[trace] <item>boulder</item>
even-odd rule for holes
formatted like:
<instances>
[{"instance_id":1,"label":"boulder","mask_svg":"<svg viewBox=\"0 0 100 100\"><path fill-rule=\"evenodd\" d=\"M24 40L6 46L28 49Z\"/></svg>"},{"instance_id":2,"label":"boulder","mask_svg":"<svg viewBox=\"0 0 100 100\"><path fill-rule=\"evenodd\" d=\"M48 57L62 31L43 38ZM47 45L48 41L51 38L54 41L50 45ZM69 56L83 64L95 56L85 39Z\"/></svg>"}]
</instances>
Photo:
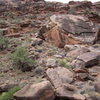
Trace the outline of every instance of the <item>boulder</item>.
<instances>
[{"instance_id":1,"label":"boulder","mask_svg":"<svg viewBox=\"0 0 100 100\"><path fill-rule=\"evenodd\" d=\"M76 58L80 55L84 53L90 52L89 51L86 47L82 47L77 49L76 49L69 52L68 52L67 56L69 56L73 58Z\"/></svg>"},{"instance_id":2,"label":"boulder","mask_svg":"<svg viewBox=\"0 0 100 100\"><path fill-rule=\"evenodd\" d=\"M78 67L83 67L81 68L88 67L89 67L99 64L100 60L100 54L95 52L91 52L93 51L85 53L79 55L76 59L72 61L71 65L73 68Z\"/></svg>"},{"instance_id":3,"label":"boulder","mask_svg":"<svg viewBox=\"0 0 100 100\"><path fill-rule=\"evenodd\" d=\"M47 61L46 66L49 67L56 67L57 66L57 62L56 59L48 58Z\"/></svg>"},{"instance_id":4,"label":"boulder","mask_svg":"<svg viewBox=\"0 0 100 100\"><path fill-rule=\"evenodd\" d=\"M41 28L38 35L47 41L59 47L64 47L65 44L77 44L83 42L90 42L94 40L94 31L92 29L92 25L93 23L91 24L86 17L79 16L75 15L55 15L51 16L48 22L42 27Z\"/></svg>"},{"instance_id":5,"label":"boulder","mask_svg":"<svg viewBox=\"0 0 100 100\"><path fill-rule=\"evenodd\" d=\"M85 53L77 57L77 59L78 59L84 62L84 66L87 67L88 67L98 64L100 60L100 54L99 53L91 52L87 52L89 53Z\"/></svg>"},{"instance_id":6,"label":"boulder","mask_svg":"<svg viewBox=\"0 0 100 100\"><path fill-rule=\"evenodd\" d=\"M85 32L85 33L92 32L93 32L92 29L92 28L89 24L89 23L85 22L89 20L85 17L80 16L76 15L54 15L50 17L50 19L55 25L56 23L58 27L66 31L67 32L74 34L77 34L78 35Z\"/></svg>"},{"instance_id":7,"label":"boulder","mask_svg":"<svg viewBox=\"0 0 100 100\"><path fill-rule=\"evenodd\" d=\"M47 75L49 80L50 80L53 85L55 89L55 93L57 97L62 98L70 99L77 100L75 95L78 95L79 94L76 87L70 84L73 80L73 73L69 70L65 68L61 67L57 67L57 68L52 69L54 68L49 68L46 72ZM82 98L82 96L78 97L81 98ZM85 100L83 99L78 99L81 100Z\"/></svg>"},{"instance_id":8,"label":"boulder","mask_svg":"<svg viewBox=\"0 0 100 100\"><path fill-rule=\"evenodd\" d=\"M19 91L14 94L14 98L17 100L53 100L54 98L54 93L51 83L48 81L43 81L43 82L36 84L29 84L27 85Z\"/></svg>"},{"instance_id":9,"label":"boulder","mask_svg":"<svg viewBox=\"0 0 100 100\"><path fill-rule=\"evenodd\" d=\"M95 89L99 94L100 92L100 72L97 77L97 79L95 83Z\"/></svg>"},{"instance_id":10,"label":"boulder","mask_svg":"<svg viewBox=\"0 0 100 100\"><path fill-rule=\"evenodd\" d=\"M100 45L98 44L96 44L89 47L89 49L90 51L100 53Z\"/></svg>"},{"instance_id":11,"label":"boulder","mask_svg":"<svg viewBox=\"0 0 100 100\"><path fill-rule=\"evenodd\" d=\"M56 68L52 69L54 68L49 68L46 72L46 73L48 77L54 85L55 87L56 88L60 86L64 83L71 83L73 80L73 73L69 70L63 67L58 67Z\"/></svg>"},{"instance_id":12,"label":"boulder","mask_svg":"<svg viewBox=\"0 0 100 100\"><path fill-rule=\"evenodd\" d=\"M32 46L34 46L41 45L43 42L43 40L38 38L32 38Z\"/></svg>"},{"instance_id":13,"label":"boulder","mask_svg":"<svg viewBox=\"0 0 100 100\"><path fill-rule=\"evenodd\" d=\"M100 28L96 33L95 38L93 42L94 45L98 40L99 42L100 39Z\"/></svg>"},{"instance_id":14,"label":"boulder","mask_svg":"<svg viewBox=\"0 0 100 100\"><path fill-rule=\"evenodd\" d=\"M72 68L84 68L85 67L84 62L78 59L76 59L72 61L71 64Z\"/></svg>"},{"instance_id":15,"label":"boulder","mask_svg":"<svg viewBox=\"0 0 100 100\"><path fill-rule=\"evenodd\" d=\"M76 99L74 100L85 100L85 96L84 96L80 94L76 94L72 96Z\"/></svg>"}]
</instances>

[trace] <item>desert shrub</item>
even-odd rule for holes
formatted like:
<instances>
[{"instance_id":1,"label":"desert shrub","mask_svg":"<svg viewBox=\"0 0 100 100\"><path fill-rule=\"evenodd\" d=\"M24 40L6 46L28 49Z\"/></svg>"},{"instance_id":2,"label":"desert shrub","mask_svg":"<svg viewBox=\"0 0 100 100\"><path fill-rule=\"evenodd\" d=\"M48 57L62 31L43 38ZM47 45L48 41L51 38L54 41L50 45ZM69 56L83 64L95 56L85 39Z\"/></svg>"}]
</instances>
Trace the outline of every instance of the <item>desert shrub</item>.
<instances>
[{"instance_id":1,"label":"desert shrub","mask_svg":"<svg viewBox=\"0 0 100 100\"><path fill-rule=\"evenodd\" d=\"M68 14L70 14L75 15L76 13L76 9L75 8L71 8L68 10Z\"/></svg>"},{"instance_id":2,"label":"desert shrub","mask_svg":"<svg viewBox=\"0 0 100 100\"><path fill-rule=\"evenodd\" d=\"M93 9L90 13L94 15L100 16L100 13L98 11L94 10Z\"/></svg>"},{"instance_id":3,"label":"desert shrub","mask_svg":"<svg viewBox=\"0 0 100 100\"><path fill-rule=\"evenodd\" d=\"M13 94L20 90L20 87L18 86L15 87L11 89L7 91L9 92L6 92L2 93L1 97L0 95L0 100L13 100Z\"/></svg>"},{"instance_id":4,"label":"desert shrub","mask_svg":"<svg viewBox=\"0 0 100 100\"><path fill-rule=\"evenodd\" d=\"M7 37L3 36L3 32L1 30L0 32L0 49L1 51L7 48L9 43L9 39Z\"/></svg>"},{"instance_id":5,"label":"desert shrub","mask_svg":"<svg viewBox=\"0 0 100 100\"><path fill-rule=\"evenodd\" d=\"M71 67L68 65L68 61L65 59L63 59L59 61L59 65L63 67L67 68Z\"/></svg>"},{"instance_id":6,"label":"desert shrub","mask_svg":"<svg viewBox=\"0 0 100 100\"><path fill-rule=\"evenodd\" d=\"M35 61L30 58L29 59L29 54L25 48L21 47L17 47L14 53L11 54L10 57L12 59L14 68L20 69L22 71L29 71L33 68L31 67L34 67Z\"/></svg>"},{"instance_id":7,"label":"desert shrub","mask_svg":"<svg viewBox=\"0 0 100 100\"><path fill-rule=\"evenodd\" d=\"M85 16L86 15L90 14L90 9L88 8L87 7L84 11Z\"/></svg>"}]
</instances>

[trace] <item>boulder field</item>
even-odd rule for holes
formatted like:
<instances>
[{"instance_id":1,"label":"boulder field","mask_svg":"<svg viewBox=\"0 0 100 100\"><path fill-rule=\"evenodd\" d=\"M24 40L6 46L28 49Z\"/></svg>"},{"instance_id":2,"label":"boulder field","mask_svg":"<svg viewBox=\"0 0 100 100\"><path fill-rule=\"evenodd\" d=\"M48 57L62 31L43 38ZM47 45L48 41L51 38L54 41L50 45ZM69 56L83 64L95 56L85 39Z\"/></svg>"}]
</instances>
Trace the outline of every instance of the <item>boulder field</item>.
<instances>
[{"instance_id":1,"label":"boulder field","mask_svg":"<svg viewBox=\"0 0 100 100\"><path fill-rule=\"evenodd\" d=\"M1 38L4 42L7 38L9 42L8 45L4 50L0 48L0 94L7 91L12 88L16 86L20 86L21 90L13 94L14 100L100 100L100 2L93 3L89 1L71 1L65 4L57 2L47 2L43 0L0 0L0 36L1 36L6 38ZM25 55L25 63L19 66L15 66L12 60L9 58L9 54L15 53L16 58L16 54L15 52L17 47L25 48L25 50L29 53ZM24 61L23 56L24 54L22 53L22 60L18 55L17 59ZM34 65L25 64L34 61ZM0 40L0 47L3 48L2 43L4 43ZM22 68L22 71L16 68L17 67ZM29 59L26 59L28 54L28 56Z\"/></svg>"}]
</instances>

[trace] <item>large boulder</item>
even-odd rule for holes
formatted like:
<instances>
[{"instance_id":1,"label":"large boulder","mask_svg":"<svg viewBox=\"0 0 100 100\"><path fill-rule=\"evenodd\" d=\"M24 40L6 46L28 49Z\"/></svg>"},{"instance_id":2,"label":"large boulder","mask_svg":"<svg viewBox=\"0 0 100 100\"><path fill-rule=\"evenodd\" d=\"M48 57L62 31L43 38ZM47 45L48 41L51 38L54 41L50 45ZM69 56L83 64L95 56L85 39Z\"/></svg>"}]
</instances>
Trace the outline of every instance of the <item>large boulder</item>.
<instances>
[{"instance_id":1,"label":"large boulder","mask_svg":"<svg viewBox=\"0 0 100 100\"><path fill-rule=\"evenodd\" d=\"M57 97L62 98L76 100L85 100L84 96L82 96L82 95L78 93L77 88L75 86L71 85L71 83L73 80L73 73L69 70L65 68L61 67L56 67L58 68L53 68L55 69L51 68L46 71L46 75L47 74L49 80L50 80L53 85L55 89L55 93Z\"/></svg>"},{"instance_id":2,"label":"large boulder","mask_svg":"<svg viewBox=\"0 0 100 100\"><path fill-rule=\"evenodd\" d=\"M86 67L91 66L92 66L99 63L100 59L100 54L99 53L91 52L87 52L89 53L85 53L77 57L77 59L82 60L80 61L84 61Z\"/></svg>"},{"instance_id":3,"label":"large boulder","mask_svg":"<svg viewBox=\"0 0 100 100\"><path fill-rule=\"evenodd\" d=\"M74 67L89 67L99 64L100 60L100 53L92 52L86 52L88 53L84 53L80 55L74 60L73 60L71 65Z\"/></svg>"},{"instance_id":4,"label":"large boulder","mask_svg":"<svg viewBox=\"0 0 100 100\"><path fill-rule=\"evenodd\" d=\"M54 98L54 93L51 83L49 81L45 81L37 84L29 84L16 93L14 94L14 98L17 100L53 100Z\"/></svg>"},{"instance_id":5,"label":"large boulder","mask_svg":"<svg viewBox=\"0 0 100 100\"><path fill-rule=\"evenodd\" d=\"M93 23L88 22L88 18L82 16L72 15L55 15L51 16L49 21L41 28L39 34L38 33L39 37L40 37L53 44L59 47L64 47L65 44L75 44L83 42L90 42L94 40L94 31L92 29L92 25Z\"/></svg>"},{"instance_id":6,"label":"large boulder","mask_svg":"<svg viewBox=\"0 0 100 100\"><path fill-rule=\"evenodd\" d=\"M73 80L73 73L67 69L63 67L56 67L58 68L53 68L55 69L51 68L46 71L47 75L56 88L60 86L64 83L71 83Z\"/></svg>"}]
</instances>

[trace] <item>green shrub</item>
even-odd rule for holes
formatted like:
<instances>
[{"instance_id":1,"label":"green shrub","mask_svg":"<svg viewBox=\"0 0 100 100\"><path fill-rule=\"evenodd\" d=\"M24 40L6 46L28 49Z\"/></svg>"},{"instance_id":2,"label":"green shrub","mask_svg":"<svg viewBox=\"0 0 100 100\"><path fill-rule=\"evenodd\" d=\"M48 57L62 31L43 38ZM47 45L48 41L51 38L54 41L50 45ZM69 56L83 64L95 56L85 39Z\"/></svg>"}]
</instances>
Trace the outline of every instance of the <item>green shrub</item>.
<instances>
[{"instance_id":1,"label":"green shrub","mask_svg":"<svg viewBox=\"0 0 100 100\"><path fill-rule=\"evenodd\" d=\"M90 9L88 8L87 7L84 11L85 16L86 15L90 14Z\"/></svg>"},{"instance_id":2,"label":"green shrub","mask_svg":"<svg viewBox=\"0 0 100 100\"><path fill-rule=\"evenodd\" d=\"M21 47L17 47L15 52L10 55L10 57L12 60L15 68L20 69L22 71L30 71L34 65L35 63L35 61L30 58L29 59L29 54L25 48Z\"/></svg>"},{"instance_id":3,"label":"green shrub","mask_svg":"<svg viewBox=\"0 0 100 100\"><path fill-rule=\"evenodd\" d=\"M13 100L13 94L20 90L20 87L17 86L9 90L8 91L8 92L1 93L3 94L0 96L0 100Z\"/></svg>"},{"instance_id":4,"label":"green shrub","mask_svg":"<svg viewBox=\"0 0 100 100\"><path fill-rule=\"evenodd\" d=\"M70 14L75 15L76 13L76 9L75 8L71 8L68 10L68 14Z\"/></svg>"},{"instance_id":5,"label":"green shrub","mask_svg":"<svg viewBox=\"0 0 100 100\"><path fill-rule=\"evenodd\" d=\"M1 51L7 48L8 46L9 41L8 38L3 36L3 32L1 30L0 32L0 49Z\"/></svg>"},{"instance_id":6,"label":"green shrub","mask_svg":"<svg viewBox=\"0 0 100 100\"><path fill-rule=\"evenodd\" d=\"M67 68L71 67L68 65L68 61L65 59L63 59L59 61L59 65L63 67Z\"/></svg>"}]
</instances>

